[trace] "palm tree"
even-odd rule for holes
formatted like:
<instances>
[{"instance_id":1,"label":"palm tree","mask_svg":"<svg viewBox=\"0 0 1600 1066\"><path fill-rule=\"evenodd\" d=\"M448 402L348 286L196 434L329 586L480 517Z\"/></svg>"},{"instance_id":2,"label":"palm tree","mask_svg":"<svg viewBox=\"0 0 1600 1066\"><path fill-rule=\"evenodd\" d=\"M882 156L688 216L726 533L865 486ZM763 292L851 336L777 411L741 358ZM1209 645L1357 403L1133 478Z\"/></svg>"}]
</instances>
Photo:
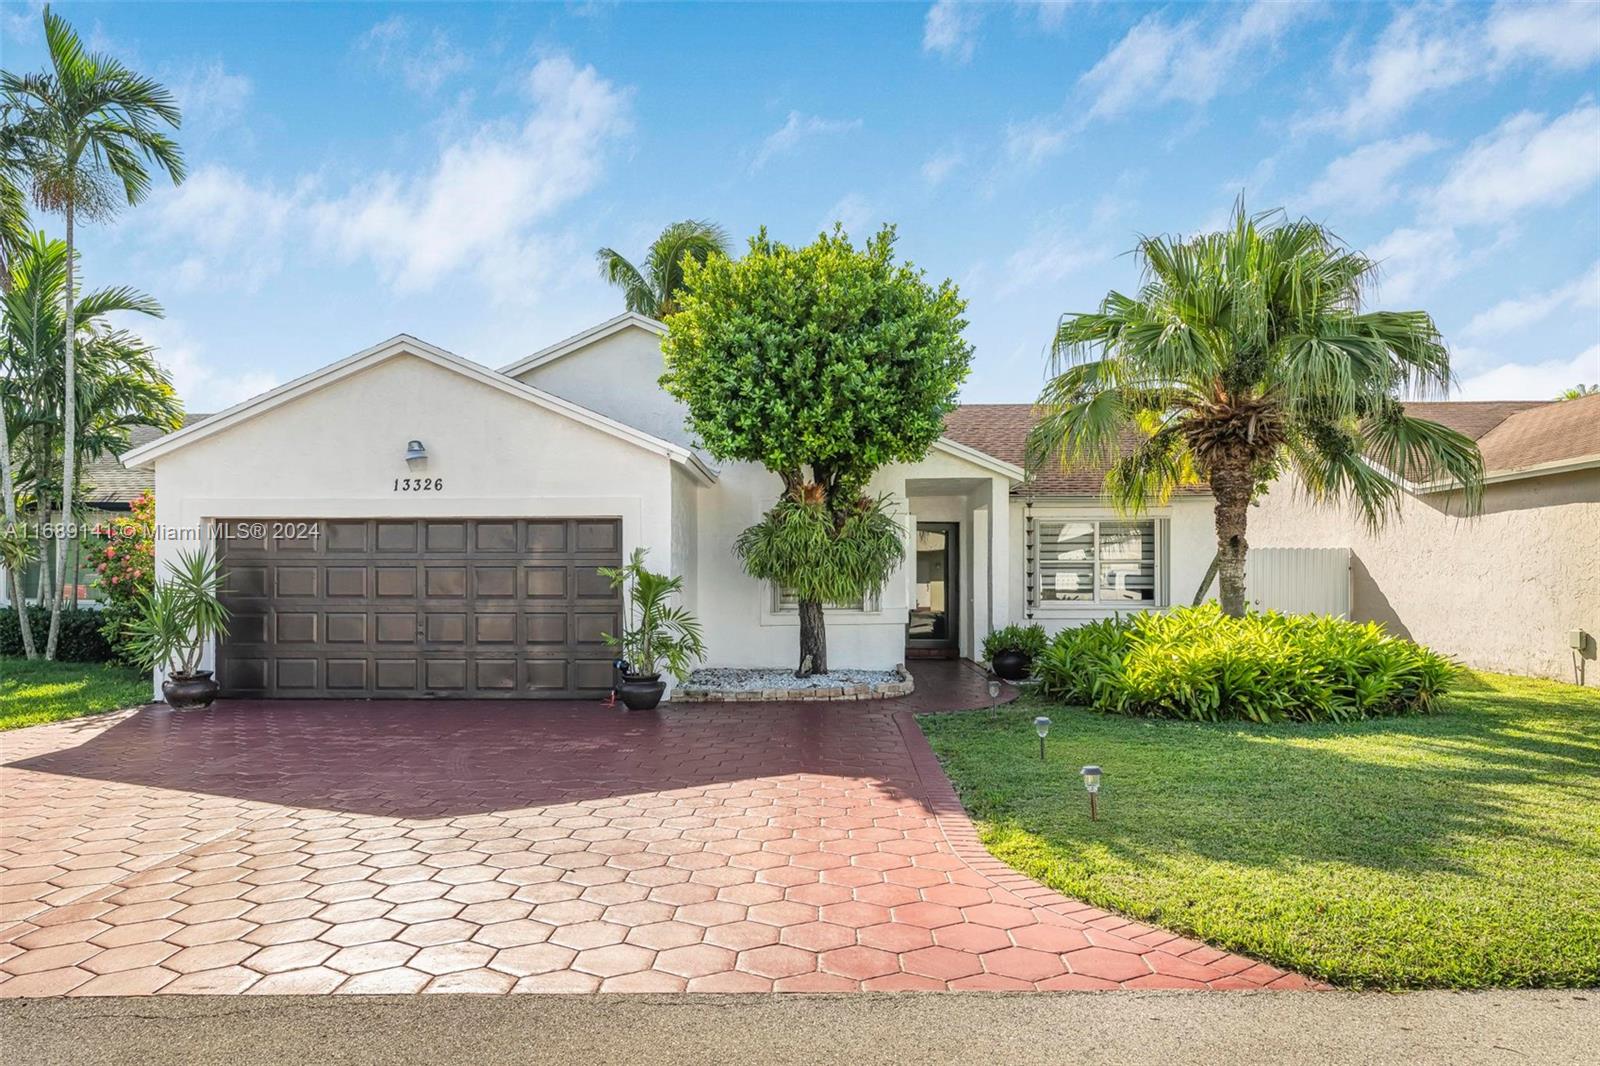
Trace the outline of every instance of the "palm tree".
<instances>
[{"instance_id":1,"label":"palm tree","mask_svg":"<svg viewBox=\"0 0 1600 1066\"><path fill-rule=\"evenodd\" d=\"M25 658L32 660L37 654L20 584L20 575L24 565L31 560L34 550L33 542L17 521L15 482L4 402L0 398L0 500L3 504L4 525L0 527L0 553L6 572L7 596L19 613L21 642ZM10 124L0 119L0 297L12 293L12 266L27 244L28 223L24 195L17 180L21 172L20 152ZM0 381L9 380L6 365L0 361Z\"/></svg>"},{"instance_id":2,"label":"palm tree","mask_svg":"<svg viewBox=\"0 0 1600 1066\"><path fill-rule=\"evenodd\" d=\"M1560 400L1567 400L1578 399L1593 395L1600 395L1600 384L1587 385L1582 383L1566 389L1556 398Z\"/></svg>"},{"instance_id":3,"label":"palm tree","mask_svg":"<svg viewBox=\"0 0 1600 1066\"><path fill-rule=\"evenodd\" d=\"M1293 470L1314 499L1351 501L1374 529L1398 506L1403 483L1456 483L1475 507L1482 491L1482 460L1472 439L1438 424L1406 415L1401 396L1446 395L1452 379L1448 352L1431 317L1423 311L1363 311L1361 301L1376 274L1377 263L1347 248L1323 227L1307 220L1290 221L1281 211L1249 216L1240 201L1226 231L1187 238L1144 237L1136 250L1144 281L1136 296L1110 291L1096 312L1066 315L1057 327L1051 379L1042 390L1028 451L1030 464L1094 460L1108 464L1104 491L1123 511L1136 512L1152 500L1162 504L1182 484L1208 484L1214 498L1222 608L1233 617L1244 614L1247 513L1250 503L1285 469Z\"/></svg>"},{"instance_id":4,"label":"palm tree","mask_svg":"<svg viewBox=\"0 0 1600 1066\"><path fill-rule=\"evenodd\" d=\"M70 516L76 449L74 243L77 217L93 220L112 217L122 204L135 205L150 192L149 163L164 169L174 183L183 181L184 167L181 150L157 125L179 126L181 116L174 95L159 83L137 74L110 56L88 53L70 24L46 8L43 17L51 70L35 74L0 73L0 88L19 148L37 205L64 215L66 248L64 388L65 434L62 481L62 516ZM45 656L53 659L60 626L61 596L54 597ZM56 589L64 588L66 553L55 553Z\"/></svg>"},{"instance_id":5,"label":"palm tree","mask_svg":"<svg viewBox=\"0 0 1600 1066\"><path fill-rule=\"evenodd\" d=\"M682 264L686 256L702 263L713 254L727 255L728 236L720 226L704 220L685 220L668 225L650 246L642 270L612 248L604 247L598 250L596 257L602 278L623 291L627 310L662 321L677 310L676 297L683 283Z\"/></svg>"},{"instance_id":6,"label":"palm tree","mask_svg":"<svg viewBox=\"0 0 1600 1066\"><path fill-rule=\"evenodd\" d=\"M8 499L8 523L14 523L16 493L30 495L39 521L43 522L59 500L64 519L74 513L69 502L78 486L64 492L56 472L67 468L62 456L68 449L65 428L69 419L80 430L72 437L73 469L78 476L83 460L127 447L128 429L139 424L174 430L182 425L182 408L171 382L154 358L154 349L129 331L109 325L108 316L133 313L159 316L162 310L150 297L125 287L94 290L79 296L74 317L76 376L73 411L64 409L66 341L64 298L70 269L66 243L35 234L13 265L7 288L0 299L0 423L6 431L4 456L12 494ZM64 590L65 569L61 562L53 589ZM63 561L67 553L58 549L56 558ZM19 604L23 598L14 591L11 598Z\"/></svg>"}]
</instances>

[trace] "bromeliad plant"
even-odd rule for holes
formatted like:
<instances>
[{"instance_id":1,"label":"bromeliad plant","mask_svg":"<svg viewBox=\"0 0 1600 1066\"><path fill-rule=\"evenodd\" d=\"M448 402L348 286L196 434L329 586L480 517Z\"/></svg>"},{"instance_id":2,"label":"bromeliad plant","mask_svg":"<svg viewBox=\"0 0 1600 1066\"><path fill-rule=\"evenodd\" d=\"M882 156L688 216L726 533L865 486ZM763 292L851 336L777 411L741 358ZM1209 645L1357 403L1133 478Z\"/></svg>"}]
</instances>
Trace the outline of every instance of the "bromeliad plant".
<instances>
[{"instance_id":1,"label":"bromeliad plant","mask_svg":"<svg viewBox=\"0 0 1600 1066\"><path fill-rule=\"evenodd\" d=\"M140 664L159 670L168 670L174 679L189 679L200 675L199 666L208 643L227 633L229 612L219 599L223 578L220 560L209 549L179 552L166 580L158 580L142 598L139 611L126 627L129 651Z\"/></svg>"},{"instance_id":2,"label":"bromeliad plant","mask_svg":"<svg viewBox=\"0 0 1600 1066\"><path fill-rule=\"evenodd\" d=\"M637 547L623 567L597 569L623 596L627 623L621 635L602 634L608 645L619 649L629 674L638 677L654 677L665 669L681 681L695 664L705 657L705 649L700 624L685 607L669 605L669 599L683 593L682 577L670 577L650 570L644 565L645 549Z\"/></svg>"}]
</instances>

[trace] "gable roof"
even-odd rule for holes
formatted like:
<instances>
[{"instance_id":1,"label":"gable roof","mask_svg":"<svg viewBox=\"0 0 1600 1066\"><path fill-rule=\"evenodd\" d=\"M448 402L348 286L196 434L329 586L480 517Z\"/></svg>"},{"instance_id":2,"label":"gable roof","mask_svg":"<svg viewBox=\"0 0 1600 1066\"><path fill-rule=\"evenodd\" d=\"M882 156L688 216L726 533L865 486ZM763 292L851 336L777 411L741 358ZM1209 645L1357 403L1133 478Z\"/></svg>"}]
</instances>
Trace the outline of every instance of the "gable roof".
<instances>
[{"instance_id":1,"label":"gable roof","mask_svg":"<svg viewBox=\"0 0 1600 1066\"><path fill-rule=\"evenodd\" d=\"M394 358L409 355L581 423L677 462L708 483L716 481L716 474L688 449L661 439L451 353L407 334L399 335L213 415L200 422L126 452L120 459L129 467L147 465L159 457L201 441L308 394Z\"/></svg>"},{"instance_id":2,"label":"gable roof","mask_svg":"<svg viewBox=\"0 0 1600 1066\"><path fill-rule=\"evenodd\" d=\"M1406 411L1413 416L1436 422L1476 440L1480 439L1512 415L1546 406L1554 401L1418 401L1404 404Z\"/></svg>"},{"instance_id":3,"label":"gable roof","mask_svg":"<svg viewBox=\"0 0 1600 1066\"><path fill-rule=\"evenodd\" d=\"M659 336L666 335L666 326L658 320L630 311L614 317L501 368L500 373L513 377L554 361L603 339L630 328L639 328Z\"/></svg>"}]
</instances>

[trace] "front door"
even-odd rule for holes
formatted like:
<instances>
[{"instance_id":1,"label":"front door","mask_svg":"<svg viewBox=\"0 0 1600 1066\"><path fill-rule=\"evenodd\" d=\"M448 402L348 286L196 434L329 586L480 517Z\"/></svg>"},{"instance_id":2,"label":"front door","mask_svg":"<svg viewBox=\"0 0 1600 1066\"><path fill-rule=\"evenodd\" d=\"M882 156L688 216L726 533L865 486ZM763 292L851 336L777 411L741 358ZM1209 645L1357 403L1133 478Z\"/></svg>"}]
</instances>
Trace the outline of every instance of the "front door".
<instances>
[{"instance_id":1,"label":"front door","mask_svg":"<svg viewBox=\"0 0 1600 1066\"><path fill-rule=\"evenodd\" d=\"M922 655L956 657L959 653L959 553L957 524L928 522L917 524L915 556L916 577L914 602L910 614L907 639L908 652Z\"/></svg>"}]
</instances>

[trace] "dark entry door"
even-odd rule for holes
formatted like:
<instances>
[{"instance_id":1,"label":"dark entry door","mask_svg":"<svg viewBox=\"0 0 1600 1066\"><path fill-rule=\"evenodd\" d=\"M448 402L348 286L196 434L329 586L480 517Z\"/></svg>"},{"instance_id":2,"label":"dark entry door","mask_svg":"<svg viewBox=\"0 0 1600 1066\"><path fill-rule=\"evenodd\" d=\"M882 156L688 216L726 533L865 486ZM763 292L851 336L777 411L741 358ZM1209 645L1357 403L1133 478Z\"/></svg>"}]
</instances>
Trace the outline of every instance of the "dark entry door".
<instances>
[{"instance_id":1,"label":"dark entry door","mask_svg":"<svg viewBox=\"0 0 1600 1066\"><path fill-rule=\"evenodd\" d=\"M946 653L953 656L959 651L959 548L957 524L928 522L917 524L915 552L915 597L910 614L907 638L908 648L930 654Z\"/></svg>"},{"instance_id":2,"label":"dark entry door","mask_svg":"<svg viewBox=\"0 0 1600 1066\"><path fill-rule=\"evenodd\" d=\"M569 698L601 695L611 687L613 654L602 634L620 632L621 601L596 568L621 562L621 521L605 517L552 519L293 519L228 522L221 553L227 576L223 600L231 613L229 634L219 647L217 680L227 695L296 698Z\"/></svg>"}]
</instances>

